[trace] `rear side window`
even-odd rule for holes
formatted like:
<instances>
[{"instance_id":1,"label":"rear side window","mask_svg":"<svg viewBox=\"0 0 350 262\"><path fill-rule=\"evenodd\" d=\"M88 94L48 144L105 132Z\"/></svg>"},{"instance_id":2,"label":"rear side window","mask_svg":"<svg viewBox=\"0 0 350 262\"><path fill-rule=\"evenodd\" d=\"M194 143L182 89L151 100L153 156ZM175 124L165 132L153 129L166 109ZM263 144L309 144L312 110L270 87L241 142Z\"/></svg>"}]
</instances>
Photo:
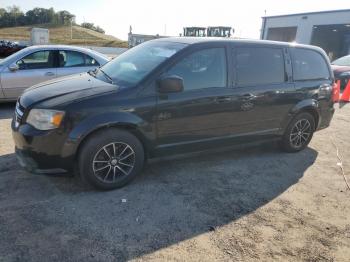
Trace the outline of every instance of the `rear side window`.
<instances>
[{"instance_id":1,"label":"rear side window","mask_svg":"<svg viewBox=\"0 0 350 262\"><path fill-rule=\"evenodd\" d=\"M62 67L75 67L94 66L99 66L98 62L94 59L87 55L86 54L74 51L59 51L59 66Z\"/></svg>"},{"instance_id":2,"label":"rear side window","mask_svg":"<svg viewBox=\"0 0 350 262\"><path fill-rule=\"evenodd\" d=\"M302 49L292 49L293 59L293 68L294 80L299 81L311 80L324 79L329 79L330 75L328 67L326 61L322 55L317 52L312 50Z\"/></svg>"},{"instance_id":3,"label":"rear side window","mask_svg":"<svg viewBox=\"0 0 350 262\"><path fill-rule=\"evenodd\" d=\"M236 48L236 80L238 86L245 86L258 85L280 83L285 82L285 66L284 62L283 49L277 48L265 48L250 47L246 48Z\"/></svg>"}]
</instances>

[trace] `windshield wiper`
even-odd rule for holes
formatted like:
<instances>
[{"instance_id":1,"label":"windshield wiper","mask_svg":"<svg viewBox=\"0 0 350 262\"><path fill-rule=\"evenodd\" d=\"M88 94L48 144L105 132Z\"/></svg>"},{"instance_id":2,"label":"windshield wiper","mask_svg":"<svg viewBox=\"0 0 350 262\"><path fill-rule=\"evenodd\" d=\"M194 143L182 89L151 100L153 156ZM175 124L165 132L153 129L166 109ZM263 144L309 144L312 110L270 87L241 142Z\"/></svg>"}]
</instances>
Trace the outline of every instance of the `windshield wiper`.
<instances>
[{"instance_id":1,"label":"windshield wiper","mask_svg":"<svg viewBox=\"0 0 350 262\"><path fill-rule=\"evenodd\" d=\"M115 84L114 83L113 79L100 68L99 67L99 72L100 70L111 83L111 84Z\"/></svg>"}]
</instances>

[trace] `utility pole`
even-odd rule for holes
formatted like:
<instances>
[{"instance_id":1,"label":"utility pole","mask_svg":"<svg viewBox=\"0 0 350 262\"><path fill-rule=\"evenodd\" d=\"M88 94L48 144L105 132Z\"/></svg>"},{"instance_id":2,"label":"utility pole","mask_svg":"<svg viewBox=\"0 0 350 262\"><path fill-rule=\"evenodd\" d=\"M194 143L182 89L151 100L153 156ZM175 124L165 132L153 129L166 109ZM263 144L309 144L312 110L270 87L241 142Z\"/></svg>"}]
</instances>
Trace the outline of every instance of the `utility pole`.
<instances>
[{"instance_id":1,"label":"utility pole","mask_svg":"<svg viewBox=\"0 0 350 262\"><path fill-rule=\"evenodd\" d=\"M72 24L73 18L70 19L71 25L71 41L73 39L72 36L73 32L72 28Z\"/></svg>"}]
</instances>

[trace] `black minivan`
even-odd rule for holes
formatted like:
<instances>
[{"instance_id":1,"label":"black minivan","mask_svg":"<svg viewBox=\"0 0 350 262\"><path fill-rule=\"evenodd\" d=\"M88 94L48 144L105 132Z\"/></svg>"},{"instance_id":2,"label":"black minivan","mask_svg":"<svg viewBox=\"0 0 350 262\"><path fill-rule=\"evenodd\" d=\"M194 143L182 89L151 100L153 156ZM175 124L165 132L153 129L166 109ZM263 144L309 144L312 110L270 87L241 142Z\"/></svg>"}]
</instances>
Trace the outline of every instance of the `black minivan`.
<instances>
[{"instance_id":1,"label":"black minivan","mask_svg":"<svg viewBox=\"0 0 350 262\"><path fill-rule=\"evenodd\" d=\"M33 172L46 173L78 170L83 179L100 189L112 189L121 187L133 179L140 172L147 159L174 153L201 150L212 147L216 148L232 144L278 139L283 149L288 152L298 152L308 145L315 131L329 126L334 112L332 97L334 90L334 79L328 59L321 48L277 42L202 38L189 38L181 37L160 39L147 42L129 50L95 71L58 79L35 86L27 90L18 100L12 126L18 159L21 165Z\"/></svg>"}]
</instances>

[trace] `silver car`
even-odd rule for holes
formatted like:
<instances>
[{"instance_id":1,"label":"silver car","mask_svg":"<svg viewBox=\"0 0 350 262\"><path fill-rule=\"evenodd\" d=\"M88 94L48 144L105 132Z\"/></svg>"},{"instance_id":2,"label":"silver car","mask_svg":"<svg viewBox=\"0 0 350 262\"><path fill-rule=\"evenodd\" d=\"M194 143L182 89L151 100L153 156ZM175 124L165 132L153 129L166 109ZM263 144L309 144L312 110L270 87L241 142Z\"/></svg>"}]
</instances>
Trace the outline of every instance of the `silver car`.
<instances>
[{"instance_id":1,"label":"silver car","mask_svg":"<svg viewBox=\"0 0 350 262\"><path fill-rule=\"evenodd\" d=\"M0 61L0 102L16 100L23 92L26 88L51 79L63 76L89 71L103 65L109 61L107 57L99 53L89 49L71 46L55 45L41 46L33 46L23 49L12 55Z\"/></svg>"}]
</instances>

